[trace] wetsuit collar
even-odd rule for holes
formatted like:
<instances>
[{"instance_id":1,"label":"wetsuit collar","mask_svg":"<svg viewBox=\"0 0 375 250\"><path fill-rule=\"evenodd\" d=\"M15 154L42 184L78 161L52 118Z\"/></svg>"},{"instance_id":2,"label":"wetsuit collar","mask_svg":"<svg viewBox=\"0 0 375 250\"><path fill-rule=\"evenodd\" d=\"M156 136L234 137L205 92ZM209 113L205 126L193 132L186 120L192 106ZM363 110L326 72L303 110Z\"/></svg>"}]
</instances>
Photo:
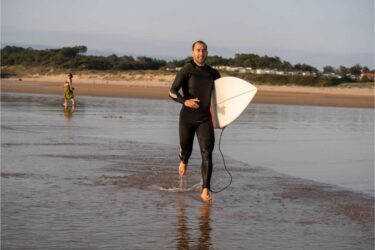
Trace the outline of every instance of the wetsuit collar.
<instances>
[{"instance_id":1,"label":"wetsuit collar","mask_svg":"<svg viewBox=\"0 0 375 250\"><path fill-rule=\"evenodd\" d=\"M200 66L194 62L193 58L191 61L190 61L193 66L199 68L205 68L206 66L206 64L205 64L202 66Z\"/></svg>"}]
</instances>

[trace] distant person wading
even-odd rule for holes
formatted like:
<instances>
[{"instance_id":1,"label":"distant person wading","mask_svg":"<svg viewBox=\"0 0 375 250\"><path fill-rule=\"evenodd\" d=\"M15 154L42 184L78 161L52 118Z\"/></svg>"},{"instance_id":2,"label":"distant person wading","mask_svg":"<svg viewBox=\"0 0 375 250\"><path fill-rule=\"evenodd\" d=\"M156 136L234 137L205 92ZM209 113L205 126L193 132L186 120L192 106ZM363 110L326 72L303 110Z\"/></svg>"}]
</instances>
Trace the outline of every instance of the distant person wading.
<instances>
[{"instance_id":1,"label":"distant person wading","mask_svg":"<svg viewBox=\"0 0 375 250\"><path fill-rule=\"evenodd\" d=\"M72 106L73 107L74 107L76 103L75 104L73 89L74 91L72 80L73 76L72 73L70 73L68 74L68 78L65 82L64 87L64 101L63 106L66 107L68 106L68 102L70 99Z\"/></svg>"}]
</instances>

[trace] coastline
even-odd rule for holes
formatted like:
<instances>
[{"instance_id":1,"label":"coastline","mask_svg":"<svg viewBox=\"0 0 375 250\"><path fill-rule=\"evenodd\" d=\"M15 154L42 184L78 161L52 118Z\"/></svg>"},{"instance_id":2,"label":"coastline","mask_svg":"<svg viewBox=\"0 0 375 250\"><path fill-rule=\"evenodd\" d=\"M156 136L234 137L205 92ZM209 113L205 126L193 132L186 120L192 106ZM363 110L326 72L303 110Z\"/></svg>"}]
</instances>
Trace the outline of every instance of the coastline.
<instances>
[{"instance_id":1,"label":"coastline","mask_svg":"<svg viewBox=\"0 0 375 250\"><path fill-rule=\"evenodd\" d=\"M319 87L287 86L256 85L258 92L253 101L254 103L269 104L308 105L319 106L350 107L359 108L374 108L374 88L367 88ZM141 98L168 99L168 91L170 86L174 79L174 75L150 75L135 75L130 78L120 80L106 79L106 75L99 77L93 77L89 75L76 75L73 81L76 96L96 96L119 97ZM63 95L63 83L65 78L64 74L55 76L40 76L18 79L1 79L1 92L23 92L30 93L59 94Z\"/></svg>"}]
</instances>

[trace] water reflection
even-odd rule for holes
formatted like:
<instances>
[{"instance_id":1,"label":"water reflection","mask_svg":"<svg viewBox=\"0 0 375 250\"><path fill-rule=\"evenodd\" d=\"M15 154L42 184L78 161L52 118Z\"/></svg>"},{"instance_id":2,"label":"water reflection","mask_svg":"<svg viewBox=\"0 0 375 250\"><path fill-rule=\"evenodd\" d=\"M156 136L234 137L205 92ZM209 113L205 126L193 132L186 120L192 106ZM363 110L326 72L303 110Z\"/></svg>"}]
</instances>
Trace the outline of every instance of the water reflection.
<instances>
[{"instance_id":1,"label":"water reflection","mask_svg":"<svg viewBox=\"0 0 375 250\"><path fill-rule=\"evenodd\" d=\"M75 107L73 106L69 107L65 106L64 109L64 116L67 120L71 120L71 119L73 115L73 111L74 113Z\"/></svg>"},{"instance_id":2,"label":"water reflection","mask_svg":"<svg viewBox=\"0 0 375 250\"><path fill-rule=\"evenodd\" d=\"M190 221L186 215L186 207L185 200L181 199L178 203L177 212L177 232L176 249L179 250L193 249L197 249L201 250L210 249L212 245L211 240L211 234L212 228L210 224L211 204L202 203L200 210L199 225L199 237L197 241L191 238L189 231L195 227L189 227L188 222ZM198 242L195 247L188 244L193 242Z\"/></svg>"},{"instance_id":3,"label":"water reflection","mask_svg":"<svg viewBox=\"0 0 375 250\"><path fill-rule=\"evenodd\" d=\"M211 245L211 233L212 229L210 225L211 204L202 204L201 209L200 219L199 223L200 227L200 235L198 249L209 249Z\"/></svg>"}]
</instances>

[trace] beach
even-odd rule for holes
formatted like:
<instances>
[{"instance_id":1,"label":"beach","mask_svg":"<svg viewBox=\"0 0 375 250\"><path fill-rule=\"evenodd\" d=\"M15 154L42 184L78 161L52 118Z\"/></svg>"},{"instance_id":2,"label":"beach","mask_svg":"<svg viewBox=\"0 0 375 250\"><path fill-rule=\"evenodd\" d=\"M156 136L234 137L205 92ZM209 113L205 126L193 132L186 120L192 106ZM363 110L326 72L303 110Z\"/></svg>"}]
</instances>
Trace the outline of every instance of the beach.
<instances>
[{"instance_id":1,"label":"beach","mask_svg":"<svg viewBox=\"0 0 375 250\"><path fill-rule=\"evenodd\" d=\"M253 101L254 103L271 104L307 105L322 106L347 107L370 108L374 108L374 88L326 87L277 86L265 85L256 85L258 92ZM73 79L76 96L96 96L119 97L148 98L164 99L168 98L168 91L174 79L174 75L169 74L165 75L146 73L144 74L128 74L116 76L114 80L112 75L85 74L81 75L76 75ZM66 79L65 75L42 76L37 75L32 77L25 77L21 79L2 79L1 86L1 91L27 92L32 93L59 94L63 94L63 84Z\"/></svg>"},{"instance_id":2,"label":"beach","mask_svg":"<svg viewBox=\"0 0 375 250\"><path fill-rule=\"evenodd\" d=\"M224 132L222 146L227 167L233 176L233 182L225 191L213 195L214 204L208 205L200 201L200 149L195 145L186 177L182 179L178 176L178 118L179 106L171 100L80 96L77 107L64 109L61 105L60 95L4 92L1 97L2 106L1 143L2 151L1 194L2 248L7 249L247 249L316 249L374 249L374 222L373 169L373 113L371 109L261 104L250 105L241 118ZM298 177L283 173L287 166L306 172L314 169L322 175L340 179L346 173L350 178L340 185ZM214 154L213 191L228 185L229 179L216 144ZM352 183L369 183L369 186L357 186ZM218 144L219 131L215 131ZM270 169L276 166L279 170Z\"/></svg>"},{"instance_id":3,"label":"beach","mask_svg":"<svg viewBox=\"0 0 375 250\"><path fill-rule=\"evenodd\" d=\"M77 105L74 109L62 107L62 98L64 77L38 77L1 80L1 147L2 151L1 192L2 249L232 249L304 249L310 250L321 249L374 249L374 194L373 161L374 93L372 88L323 88L259 85L257 97L236 122L230 125L223 134L216 130L212 190L219 190L229 184L230 178L224 167L224 162L218 150L220 139L226 165L234 179L228 189L213 195L214 203L209 205L200 201L200 160L199 147L196 141L186 177L180 178L177 171L178 159L178 116L180 105L169 99L168 92L173 76L153 77L142 75L122 81L79 76L73 78Z\"/></svg>"},{"instance_id":4,"label":"beach","mask_svg":"<svg viewBox=\"0 0 375 250\"><path fill-rule=\"evenodd\" d=\"M375 250L375 91L374 0L351 1L224 1L139 1L117 0L95 1L1 0L0 97L0 250Z\"/></svg>"}]
</instances>

